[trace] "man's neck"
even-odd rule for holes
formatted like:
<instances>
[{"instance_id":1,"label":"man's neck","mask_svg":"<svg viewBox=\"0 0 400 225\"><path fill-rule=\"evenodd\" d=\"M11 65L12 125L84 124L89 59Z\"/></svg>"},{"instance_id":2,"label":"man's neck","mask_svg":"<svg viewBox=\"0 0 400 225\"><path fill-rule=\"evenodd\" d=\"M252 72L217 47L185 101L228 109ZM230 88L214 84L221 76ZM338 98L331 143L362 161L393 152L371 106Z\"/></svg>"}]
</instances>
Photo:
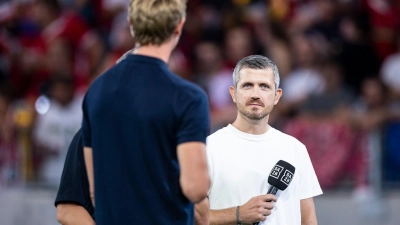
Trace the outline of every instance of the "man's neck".
<instances>
[{"instance_id":1,"label":"man's neck","mask_svg":"<svg viewBox=\"0 0 400 225\"><path fill-rule=\"evenodd\" d=\"M143 55L160 59L168 64L171 53L173 49L173 47L171 41L168 41L160 45L149 45L141 46L134 50L133 54Z\"/></svg>"},{"instance_id":2,"label":"man's neck","mask_svg":"<svg viewBox=\"0 0 400 225\"><path fill-rule=\"evenodd\" d=\"M234 127L243 132L250 134L258 135L266 133L269 130L270 126L268 125L268 121L269 115L264 118L260 120L251 120L248 118L243 117L242 115L238 114L237 118L236 119L232 124Z\"/></svg>"}]
</instances>

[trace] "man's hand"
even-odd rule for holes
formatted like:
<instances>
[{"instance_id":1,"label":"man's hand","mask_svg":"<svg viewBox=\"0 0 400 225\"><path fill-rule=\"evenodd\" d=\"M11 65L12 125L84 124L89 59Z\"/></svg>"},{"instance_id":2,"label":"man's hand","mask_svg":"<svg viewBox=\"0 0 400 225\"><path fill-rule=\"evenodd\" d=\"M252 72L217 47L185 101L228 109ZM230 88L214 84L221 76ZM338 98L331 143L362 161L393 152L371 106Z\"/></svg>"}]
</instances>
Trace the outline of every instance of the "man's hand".
<instances>
[{"instance_id":1,"label":"man's hand","mask_svg":"<svg viewBox=\"0 0 400 225\"><path fill-rule=\"evenodd\" d=\"M210 223L210 211L209 202L208 198L205 198L205 199L198 203L197 203L194 205L195 209L195 225L209 225Z\"/></svg>"},{"instance_id":2,"label":"man's hand","mask_svg":"<svg viewBox=\"0 0 400 225\"><path fill-rule=\"evenodd\" d=\"M239 208L239 218L242 223L246 223L250 224L261 221L265 221L270 214L274 206L274 204L277 200L276 196L275 196L271 194L268 194L264 195L256 196L252 198L246 203Z\"/></svg>"}]
</instances>

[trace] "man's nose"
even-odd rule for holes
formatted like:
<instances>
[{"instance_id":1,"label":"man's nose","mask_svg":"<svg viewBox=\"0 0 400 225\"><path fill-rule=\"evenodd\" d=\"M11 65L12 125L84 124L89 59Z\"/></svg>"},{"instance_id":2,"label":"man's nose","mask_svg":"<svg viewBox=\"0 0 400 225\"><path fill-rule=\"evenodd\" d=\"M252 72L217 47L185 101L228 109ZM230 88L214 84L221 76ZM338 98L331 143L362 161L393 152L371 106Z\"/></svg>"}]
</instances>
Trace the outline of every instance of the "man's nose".
<instances>
[{"instance_id":1,"label":"man's nose","mask_svg":"<svg viewBox=\"0 0 400 225\"><path fill-rule=\"evenodd\" d=\"M251 99L255 100L260 98L259 95L259 89L256 87L254 87L251 94Z\"/></svg>"}]
</instances>

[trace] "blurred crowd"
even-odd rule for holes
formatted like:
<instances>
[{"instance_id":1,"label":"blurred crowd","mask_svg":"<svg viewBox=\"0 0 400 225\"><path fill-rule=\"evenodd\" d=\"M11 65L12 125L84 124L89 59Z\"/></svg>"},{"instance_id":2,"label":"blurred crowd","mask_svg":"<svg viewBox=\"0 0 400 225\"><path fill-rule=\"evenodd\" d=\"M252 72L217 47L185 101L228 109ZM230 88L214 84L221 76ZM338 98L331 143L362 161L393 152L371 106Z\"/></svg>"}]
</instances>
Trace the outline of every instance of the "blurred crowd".
<instances>
[{"instance_id":1,"label":"blurred crowd","mask_svg":"<svg viewBox=\"0 0 400 225\"><path fill-rule=\"evenodd\" d=\"M344 180L349 180L358 191L370 186L371 163L379 163L383 181L400 183L400 1L391 0L189 0L185 27L180 41L169 62L170 68L178 75L197 84L205 90L209 97L211 118L211 133L236 119L236 108L231 99L228 90L232 83L233 68L239 59L252 54L262 54L272 59L279 68L283 96L270 118L270 124L276 128L296 137L306 145L321 185L324 189L335 188ZM81 105L84 94L91 82L104 71L114 65L119 57L135 46L126 18L128 0L1 0L0 5L0 186L22 185L27 182L34 182L57 188L68 146L74 134L81 126ZM371 155L380 154L379 161L371 161ZM377 139L370 134L378 134Z\"/></svg>"}]
</instances>

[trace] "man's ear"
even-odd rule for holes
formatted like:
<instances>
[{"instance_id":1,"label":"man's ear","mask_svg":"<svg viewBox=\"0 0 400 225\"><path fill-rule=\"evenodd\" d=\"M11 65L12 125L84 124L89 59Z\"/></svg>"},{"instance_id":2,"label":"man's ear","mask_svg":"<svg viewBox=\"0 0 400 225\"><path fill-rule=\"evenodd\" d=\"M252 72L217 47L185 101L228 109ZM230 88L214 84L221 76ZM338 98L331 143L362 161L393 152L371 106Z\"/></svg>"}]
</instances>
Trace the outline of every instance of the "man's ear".
<instances>
[{"instance_id":1,"label":"man's ear","mask_svg":"<svg viewBox=\"0 0 400 225\"><path fill-rule=\"evenodd\" d=\"M187 18L183 17L178 24L174 32L176 34L174 35L180 36L182 32L183 27L185 23L186 19Z\"/></svg>"},{"instance_id":2,"label":"man's ear","mask_svg":"<svg viewBox=\"0 0 400 225\"><path fill-rule=\"evenodd\" d=\"M235 95L236 91L236 88L232 86L230 86L229 91L230 94L234 103L236 103L236 99Z\"/></svg>"},{"instance_id":3,"label":"man's ear","mask_svg":"<svg viewBox=\"0 0 400 225\"><path fill-rule=\"evenodd\" d=\"M133 39L135 35L134 34L133 27L130 21L130 19L128 15L127 20L129 27L131 36Z\"/></svg>"},{"instance_id":4,"label":"man's ear","mask_svg":"<svg viewBox=\"0 0 400 225\"><path fill-rule=\"evenodd\" d=\"M283 93L282 89L280 88L278 88L275 94L274 106L275 105L279 102L279 101Z\"/></svg>"}]
</instances>

